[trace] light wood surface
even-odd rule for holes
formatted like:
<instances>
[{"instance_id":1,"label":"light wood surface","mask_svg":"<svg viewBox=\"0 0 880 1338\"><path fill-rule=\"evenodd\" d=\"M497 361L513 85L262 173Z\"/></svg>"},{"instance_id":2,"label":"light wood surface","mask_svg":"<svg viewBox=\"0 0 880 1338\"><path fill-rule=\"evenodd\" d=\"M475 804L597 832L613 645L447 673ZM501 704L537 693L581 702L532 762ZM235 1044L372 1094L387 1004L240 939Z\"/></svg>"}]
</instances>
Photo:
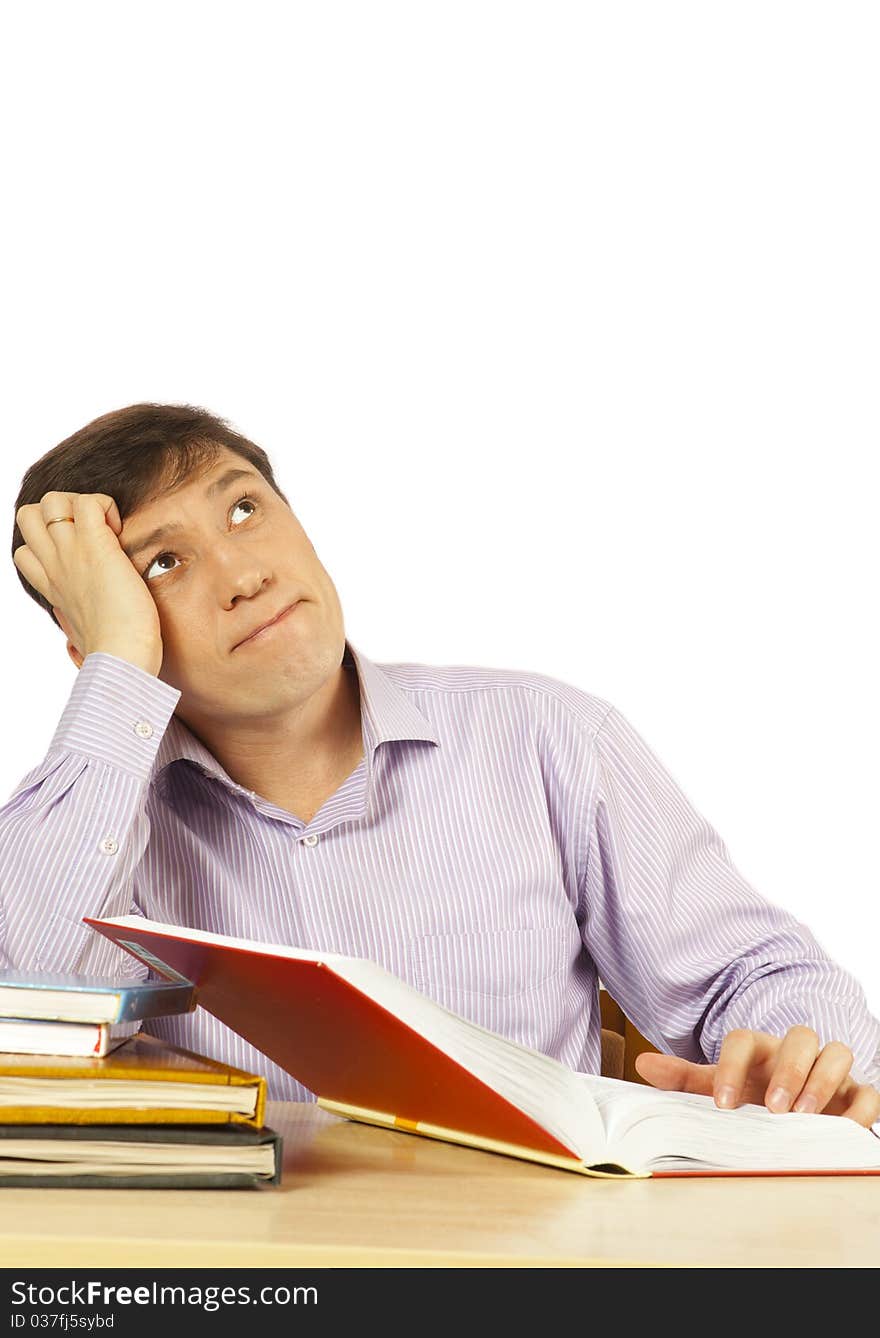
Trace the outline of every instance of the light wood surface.
<instances>
[{"instance_id":1,"label":"light wood surface","mask_svg":"<svg viewBox=\"0 0 880 1338\"><path fill-rule=\"evenodd\" d=\"M625 1266L870 1267L880 1264L880 1184L875 1177L815 1177L612 1181L596 1180L502 1156L346 1121L314 1106L268 1103L267 1119L286 1138L283 1184L254 1190L54 1190L0 1189L0 1266L288 1267L494 1267Z\"/></svg>"}]
</instances>

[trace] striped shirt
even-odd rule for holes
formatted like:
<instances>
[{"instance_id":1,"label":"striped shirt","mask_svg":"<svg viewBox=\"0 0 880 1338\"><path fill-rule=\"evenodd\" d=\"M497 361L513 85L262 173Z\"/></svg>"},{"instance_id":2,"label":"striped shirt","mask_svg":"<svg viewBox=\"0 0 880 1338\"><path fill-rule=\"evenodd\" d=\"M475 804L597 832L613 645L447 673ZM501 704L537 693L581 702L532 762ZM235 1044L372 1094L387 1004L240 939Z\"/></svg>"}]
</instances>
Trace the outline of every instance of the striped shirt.
<instances>
[{"instance_id":1,"label":"striped shirt","mask_svg":"<svg viewBox=\"0 0 880 1338\"><path fill-rule=\"evenodd\" d=\"M7 966L145 975L146 968L84 924L81 917L129 914L247 939L370 958L453 1011L580 1071L600 1073L599 979L640 1032L658 1049L699 1062L715 1062L725 1033L743 1027L778 1034L799 1023L854 1050L853 1077L880 1086L880 1028L857 981L832 961L804 925L757 893L734 866L725 845L619 710L608 702L548 675L493 668L372 662L346 641L344 664L359 677L364 757L308 823L237 784L174 713L181 692L126 661L101 651L85 657L43 763L27 774L0 811L0 938ZM151 1021L149 1030L175 1043L267 1076L272 1099L313 1100L311 1092L201 1008L190 1014Z\"/></svg>"}]
</instances>

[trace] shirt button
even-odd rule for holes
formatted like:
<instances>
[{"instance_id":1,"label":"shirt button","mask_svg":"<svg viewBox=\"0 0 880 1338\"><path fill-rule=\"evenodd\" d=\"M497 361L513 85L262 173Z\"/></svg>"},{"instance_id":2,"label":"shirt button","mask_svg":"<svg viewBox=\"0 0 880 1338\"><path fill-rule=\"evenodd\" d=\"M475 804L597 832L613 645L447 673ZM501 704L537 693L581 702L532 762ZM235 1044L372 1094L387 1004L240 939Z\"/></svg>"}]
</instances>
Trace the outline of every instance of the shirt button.
<instances>
[{"instance_id":1,"label":"shirt button","mask_svg":"<svg viewBox=\"0 0 880 1338\"><path fill-rule=\"evenodd\" d=\"M116 839L112 837L105 837L100 844L100 849L103 853L112 854L116 853L118 849L118 843Z\"/></svg>"},{"instance_id":2,"label":"shirt button","mask_svg":"<svg viewBox=\"0 0 880 1338\"><path fill-rule=\"evenodd\" d=\"M318 842L318 836L315 834L311 834L303 837L303 844L310 847L314 847Z\"/></svg>"},{"instance_id":3,"label":"shirt button","mask_svg":"<svg viewBox=\"0 0 880 1338\"><path fill-rule=\"evenodd\" d=\"M146 721L138 721L134 726L134 731L142 737L147 738L152 736L154 731L152 725Z\"/></svg>"}]
</instances>

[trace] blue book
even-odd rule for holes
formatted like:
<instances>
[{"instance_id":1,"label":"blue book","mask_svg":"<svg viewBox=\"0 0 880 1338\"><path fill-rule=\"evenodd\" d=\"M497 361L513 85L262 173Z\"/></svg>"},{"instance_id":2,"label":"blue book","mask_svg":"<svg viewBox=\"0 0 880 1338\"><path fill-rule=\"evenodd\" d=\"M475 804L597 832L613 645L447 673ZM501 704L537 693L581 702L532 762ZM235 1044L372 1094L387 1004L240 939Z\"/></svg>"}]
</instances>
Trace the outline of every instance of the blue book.
<instances>
[{"instance_id":1,"label":"blue book","mask_svg":"<svg viewBox=\"0 0 880 1338\"><path fill-rule=\"evenodd\" d=\"M33 971L19 971L14 969L0 970L0 1017L93 1023L139 1021L159 1016L185 1013L193 1010L197 1004L196 987L192 981L142 981L123 976L105 977L72 973L56 973Z\"/></svg>"}]
</instances>

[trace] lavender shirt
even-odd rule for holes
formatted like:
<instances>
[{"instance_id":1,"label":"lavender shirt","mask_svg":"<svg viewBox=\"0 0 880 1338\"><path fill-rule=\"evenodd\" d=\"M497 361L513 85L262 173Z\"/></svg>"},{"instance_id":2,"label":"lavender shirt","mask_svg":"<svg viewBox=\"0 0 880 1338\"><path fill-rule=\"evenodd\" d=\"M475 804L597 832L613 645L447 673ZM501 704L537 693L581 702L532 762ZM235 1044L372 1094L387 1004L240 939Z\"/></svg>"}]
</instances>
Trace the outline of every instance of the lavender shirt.
<instances>
[{"instance_id":1,"label":"lavender shirt","mask_svg":"<svg viewBox=\"0 0 880 1338\"><path fill-rule=\"evenodd\" d=\"M699 1062L715 1062L725 1032L746 1027L781 1034L797 1023L851 1046L854 1078L880 1086L880 1028L858 983L827 956L802 923L760 896L734 867L725 845L620 712L611 704L550 676L494 668L373 663L346 642L345 658L360 681L364 759L308 823L239 786L174 714L181 692L114 655L93 652L82 664L44 761L26 775L0 812L0 937L7 966L146 974L134 959L82 924L82 917L139 913L153 919L240 937L369 957L448 1008L580 1071L600 1072L599 978L637 1028L658 1048ZM312 1100L313 1094L200 1008L195 1013L151 1022L150 1030L178 1044L267 1075L271 1099Z\"/></svg>"}]
</instances>

